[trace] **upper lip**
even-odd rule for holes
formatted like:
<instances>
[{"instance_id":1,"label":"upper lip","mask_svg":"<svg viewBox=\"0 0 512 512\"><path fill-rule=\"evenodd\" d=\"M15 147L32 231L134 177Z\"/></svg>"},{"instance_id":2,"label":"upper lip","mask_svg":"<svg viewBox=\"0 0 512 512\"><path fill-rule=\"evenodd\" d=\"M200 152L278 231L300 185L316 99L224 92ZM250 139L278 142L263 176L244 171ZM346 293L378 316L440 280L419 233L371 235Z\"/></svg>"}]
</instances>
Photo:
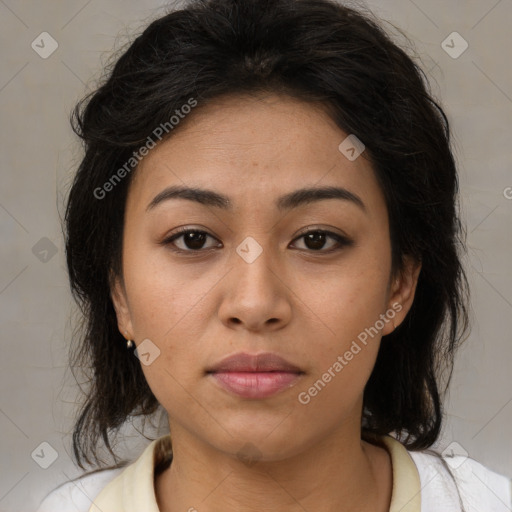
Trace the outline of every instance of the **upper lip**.
<instances>
[{"instance_id":1,"label":"upper lip","mask_svg":"<svg viewBox=\"0 0 512 512\"><path fill-rule=\"evenodd\" d=\"M216 364L207 369L207 373L224 372L265 372L278 371L299 373L303 373L300 369L283 358L274 353L262 353L253 355L246 353L239 353L226 357Z\"/></svg>"}]
</instances>

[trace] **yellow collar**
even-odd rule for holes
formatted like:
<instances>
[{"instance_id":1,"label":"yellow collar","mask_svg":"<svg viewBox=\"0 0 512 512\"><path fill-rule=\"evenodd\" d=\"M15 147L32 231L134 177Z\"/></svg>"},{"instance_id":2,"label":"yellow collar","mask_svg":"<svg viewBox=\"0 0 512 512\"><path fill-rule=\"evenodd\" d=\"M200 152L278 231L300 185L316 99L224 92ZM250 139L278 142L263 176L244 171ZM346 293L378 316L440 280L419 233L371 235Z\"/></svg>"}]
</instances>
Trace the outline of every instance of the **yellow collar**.
<instances>
[{"instance_id":1,"label":"yellow collar","mask_svg":"<svg viewBox=\"0 0 512 512\"><path fill-rule=\"evenodd\" d=\"M421 487L419 474L416 465L404 446L398 441L390 436L383 436L379 438L390 454L391 458L393 479L392 496L389 512L421 512Z\"/></svg>"},{"instance_id":2,"label":"yellow collar","mask_svg":"<svg viewBox=\"0 0 512 512\"><path fill-rule=\"evenodd\" d=\"M170 444L170 435L168 434L151 442L136 461L124 469L119 475L106 485L96 498L88 512L118 512L122 510L126 512L160 512L157 503L154 485L154 466L159 463L161 455ZM406 449L400 442L389 436L383 436L378 438L390 454L393 474L392 498L389 512L420 512L421 504L421 491L419 474L415 464Z\"/></svg>"}]
</instances>

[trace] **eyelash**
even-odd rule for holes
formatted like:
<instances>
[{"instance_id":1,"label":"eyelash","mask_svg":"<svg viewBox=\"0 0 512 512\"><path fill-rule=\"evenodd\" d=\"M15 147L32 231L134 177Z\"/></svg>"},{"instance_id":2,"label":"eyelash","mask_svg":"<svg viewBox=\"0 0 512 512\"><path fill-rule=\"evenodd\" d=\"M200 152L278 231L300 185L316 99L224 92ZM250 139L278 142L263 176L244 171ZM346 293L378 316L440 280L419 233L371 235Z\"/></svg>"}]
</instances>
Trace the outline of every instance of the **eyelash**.
<instances>
[{"instance_id":1,"label":"eyelash","mask_svg":"<svg viewBox=\"0 0 512 512\"><path fill-rule=\"evenodd\" d=\"M327 230L319 229L312 229L303 232L293 240L294 242L310 234L315 233L323 234L330 238L334 239L338 244L338 246L327 250L297 249L300 250L305 250L309 252L322 254L329 254L345 247L353 246L354 241L344 236ZM189 233L193 233L204 234L215 239L214 236L203 230L187 228L178 228L177 232L168 237L161 242L161 245L168 246L173 245L173 242L178 239ZM179 253L197 254L206 252L215 248L193 250L195 249L180 249L175 247L170 249L174 252Z\"/></svg>"}]
</instances>

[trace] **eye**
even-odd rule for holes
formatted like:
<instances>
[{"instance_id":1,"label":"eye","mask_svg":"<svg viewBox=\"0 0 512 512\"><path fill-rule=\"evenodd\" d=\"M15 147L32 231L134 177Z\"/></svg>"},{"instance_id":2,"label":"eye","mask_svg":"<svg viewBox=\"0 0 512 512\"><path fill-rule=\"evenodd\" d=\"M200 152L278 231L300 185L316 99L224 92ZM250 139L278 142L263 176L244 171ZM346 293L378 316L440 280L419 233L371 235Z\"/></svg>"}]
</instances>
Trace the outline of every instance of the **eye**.
<instances>
[{"instance_id":1,"label":"eye","mask_svg":"<svg viewBox=\"0 0 512 512\"><path fill-rule=\"evenodd\" d=\"M296 240L304 239L305 249L315 252L332 252L343 247L353 245L353 241L344 236L329 231L316 229L315 230L311 230L304 233L295 239ZM325 249L326 242L329 238L331 241L330 247ZM300 246L299 249L303 249Z\"/></svg>"},{"instance_id":2,"label":"eye","mask_svg":"<svg viewBox=\"0 0 512 512\"><path fill-rule=\"evenodd\" d=\"M168 245L170 244L176 246L178 252L198 252L205 249L204 245L207 238L211 238L212 240L216 240L215 238L204 231L195 229L185 228L179 228L178 232L169 237L162 242L163 245ZM215 246L215 245L205 248L209 249ZM180 239L180 244L176 243Z\"/></svg>"}]
</instances>

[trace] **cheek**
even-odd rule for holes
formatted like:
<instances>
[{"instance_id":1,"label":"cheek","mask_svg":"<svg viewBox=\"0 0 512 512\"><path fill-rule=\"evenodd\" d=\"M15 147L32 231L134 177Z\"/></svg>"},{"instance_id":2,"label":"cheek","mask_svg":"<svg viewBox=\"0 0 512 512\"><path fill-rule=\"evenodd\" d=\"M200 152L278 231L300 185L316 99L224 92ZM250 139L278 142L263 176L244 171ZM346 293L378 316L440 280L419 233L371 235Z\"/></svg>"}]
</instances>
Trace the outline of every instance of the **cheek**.
<instances>
[{"instance_id":1,"label":"cheek","mask_svg":"<svg viewBox=\"0 0 512 512\"><path fill-rule=\"evenodd\" d=\"M124 273L132 323L137 343L149 340L150 351L156 355L147 366L141 356L141 366L150 387L160 403L165 404L170 400L183 395L183 388L189 388L197 377L201 368L199 355L204 351L200 341L204 339L205 323L212 313L204 311L208 303L205 297L218 279L211 277L201 278L191 264L187 271L180 271L175 266L171 266L163 251L157 250L144 250L141 244L137 247L126 247Z\"/></svg>"},{"instance_id":2,"label":"cheek","mask_svg":"<svg viewBox=\"0 0 512 512\"><path fill-rule=\"evenodd\" d=\"M309 342L310 346L305 348L306 355L309 355L312 367L310 377L300 391L305 392L302 402L308 402L312 411L318 408L330 410L334 416L342 414L346 406L351 409L360 398L374 366L380 344L383 321L381 315L386 313L390 261L383 254L378 257L369 251L368 257L361 256L350 261L350 264L337 268L324 280L322 286L303 286L302 293L306 303L311 311L317 312L316 323L320 326L314 336L312 328Z\"/></svg>"},{"instance_id":3,"label":"cheek","mask_svg":"<svg viewBox=\"0 0 512 512\"><path fill-rule=\"evenodd\" d=\"M339 424L349 418L359 417L364 389L373 369L377 356L381 340L380 329L374 328L382 311L383 293L368 293L368 289L363 287L360 282L348 292L348 282L344 281L345 286L331 289L331 296L338 299L323 307L322 316L329 329L322 329L322 335L311 338L311 347L308 351L311 363L311 370L308 377L297 391L297 399L301 406L301 415L305 423L316 423L315 418L322 417L325 425Z\"/></svg>"},{"instance_id":4,"label":"cheek","mask_svg":"<svg viewBox=\"0 0 512 512\"><path fill-rule=\"evenodd\" d=\"M320 332L324 335L315 338L317 343L321 345L323 349L322 353L332 355L349 346L351 341L357 339L359 335L375 325L381 314L385 313L388 297L388 291L389 271L385 259L379 263L373 258L358 257L351 261L330 270L328 274L316 282L314 277L301 285L300 290L297 294L310 311L314 313L312 317L319 325Z\"/></svg>"},{"instance_id":5,"label":"cheek","mask_svg":"<svg viewBox=\"0 0 512 512\"><path fill-rule=\"evenodd\" d=\"M200 263L189 262L178 265L172 263L169 255L164 248L151 247L148 242L125 248L125 282L128 295L130 299L130 309L135 330L139 337L152 337L159 340L172 340L172 334L187 326L192 329L196 323L190 322L189 317L200 315L205 303L202 299L213 287L219 277L211 273L205 274L204 269ZM194 339L194 333L190 332L190 338Z\"/></svg>"}]
</instances>

